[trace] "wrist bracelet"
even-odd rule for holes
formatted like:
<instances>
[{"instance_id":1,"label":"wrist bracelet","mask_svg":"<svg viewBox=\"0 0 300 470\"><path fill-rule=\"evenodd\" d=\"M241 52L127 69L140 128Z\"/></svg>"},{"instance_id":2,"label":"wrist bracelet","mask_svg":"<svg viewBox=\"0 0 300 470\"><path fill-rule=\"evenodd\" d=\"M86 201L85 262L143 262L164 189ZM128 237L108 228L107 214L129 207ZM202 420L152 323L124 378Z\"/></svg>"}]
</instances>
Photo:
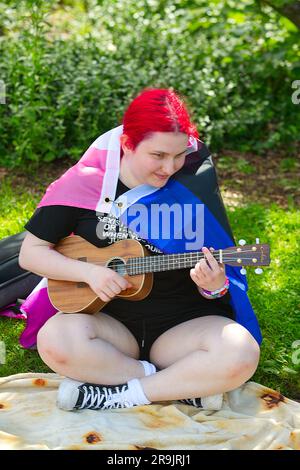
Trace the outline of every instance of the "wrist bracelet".
<instances>
[{"instance_id":1,"label":"wrist bracelet","mask_svg":"<svg viewBox=\"0 0 300 470\"><path fill-rule=\"evenodd\" d=\"M202 295L207 298L217 298L221 297L227 293L229 288L229 279L227 276L224 285L220 288L216 290L212 291L209 291L202 288L199 288Z\"/></svg>"}]
</instances>

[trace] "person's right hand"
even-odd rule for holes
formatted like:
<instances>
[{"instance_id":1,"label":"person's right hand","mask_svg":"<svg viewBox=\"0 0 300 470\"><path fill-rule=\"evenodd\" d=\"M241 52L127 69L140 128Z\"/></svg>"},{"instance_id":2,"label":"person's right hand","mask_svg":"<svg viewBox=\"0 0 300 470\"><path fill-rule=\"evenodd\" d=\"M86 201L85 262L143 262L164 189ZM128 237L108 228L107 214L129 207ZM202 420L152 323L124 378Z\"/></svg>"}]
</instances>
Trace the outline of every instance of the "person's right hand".
<instances>
[{"instance_id":1,"label":"person's right hand","mask_svg":"<svg viewBox=\"0 0 300 470\"><path fill-rule=\"evenodd\" d=\"M123 290L134 286L119 274L111 269L101 266L93 265L88 271L88 273L86 281L92 289L103 302L108 302L114 298L118 294Z\"/></svg>"}]
</instances>

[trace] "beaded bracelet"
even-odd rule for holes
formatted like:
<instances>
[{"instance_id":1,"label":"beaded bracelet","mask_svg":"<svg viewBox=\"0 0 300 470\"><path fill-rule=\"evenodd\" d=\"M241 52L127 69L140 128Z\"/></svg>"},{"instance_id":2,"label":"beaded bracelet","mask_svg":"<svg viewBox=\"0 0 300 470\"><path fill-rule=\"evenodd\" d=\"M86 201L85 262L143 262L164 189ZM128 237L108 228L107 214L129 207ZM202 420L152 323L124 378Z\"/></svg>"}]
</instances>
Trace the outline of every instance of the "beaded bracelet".
<instances>
[{"instance_id":1,"label":"beaded bracelet","mask_svg":"<svg viewBox=\"0 0 300 470\"><path fill-rule=\"evenodd\" d=\"M211 299L218 298L223 296L228 292L229 286L229 279L230 278L226 277L226 280L223 286L220 288L214 291L210 291L200 288L200 293L205 297L209 299Z\"/></svg>"}]
</instances>

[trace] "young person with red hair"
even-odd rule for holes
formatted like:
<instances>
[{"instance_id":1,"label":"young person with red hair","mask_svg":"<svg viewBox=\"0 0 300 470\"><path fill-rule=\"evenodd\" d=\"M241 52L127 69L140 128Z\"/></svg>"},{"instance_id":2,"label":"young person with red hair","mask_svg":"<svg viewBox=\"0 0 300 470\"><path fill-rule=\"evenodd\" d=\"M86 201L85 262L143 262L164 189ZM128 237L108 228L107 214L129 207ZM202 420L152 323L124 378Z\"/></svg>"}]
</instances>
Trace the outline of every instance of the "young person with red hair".
<instances>
[{"instance_id":1,"label":"young person with red hair","mask_svg":"<svg viewBox=\"0 0 300 470\"><path fill-rule=\"evenodd\" d=\"M93 315L57 313L47 320L38 333L37 342L38 352L45 363L54 371L66 377L60 385L57 404L61 409L72 410L87 408L96 409L120 408L147 404L158 401L177 400L203 408L218 409L222 406L223 393L238 387L250 378L256 370L259 358L259 342L251 330L238 321L229 290L230 284L224 264L218 262L207 247L201 248L205 256L191 268L154 273L154 283L151 293L143 300L132 302L116 297L123 290L130 287L130 283L115 271L105 267L68 259L52 249L59 240L73 232L99 247L104 247L116 241L116 235L121 232L129 237L133 235L120 221L107 213L60 203L47 205L38 209L25 227L28 231L21 250L20 263L27 269L49 278L87 283L106 304L103 310ZM120 137L120 162L115 198L132 190L163 191L188 165L192 158L196 156L196 168L211 158L206 146L200 140L195 126L192 122L183 99L174 90L149 88L142 91L129 105L124 115ZM153 255L164 253L160 248L149 240L137 238ZM191 141L197 144L193 152L187 150ZM99 223L103 229L104 236L99 237Z\"/></svg>"}]
</instances>

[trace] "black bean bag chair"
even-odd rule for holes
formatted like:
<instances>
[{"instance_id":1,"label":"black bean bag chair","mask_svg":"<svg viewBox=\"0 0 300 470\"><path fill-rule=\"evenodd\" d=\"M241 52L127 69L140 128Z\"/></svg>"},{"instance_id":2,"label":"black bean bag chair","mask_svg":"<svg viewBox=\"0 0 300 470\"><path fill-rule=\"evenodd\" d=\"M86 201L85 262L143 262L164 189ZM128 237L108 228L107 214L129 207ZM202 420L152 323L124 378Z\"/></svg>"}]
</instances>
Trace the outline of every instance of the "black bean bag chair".
<instances>
[{"instance_id":1,"label":"black bean bag chair","mask_svg":"<svg viewBox=\"0 0 300 470\"><path fill-rule=\"evenodd\" d=\"M40 281L41 277L35 274L21 268L18 261L19 254L21 246L27 232L23 231L14 235L6 237L0 240L0 309L2 309L8 305L17 302L18 299L25 299Z\"/></svg>"}]
</instances>

